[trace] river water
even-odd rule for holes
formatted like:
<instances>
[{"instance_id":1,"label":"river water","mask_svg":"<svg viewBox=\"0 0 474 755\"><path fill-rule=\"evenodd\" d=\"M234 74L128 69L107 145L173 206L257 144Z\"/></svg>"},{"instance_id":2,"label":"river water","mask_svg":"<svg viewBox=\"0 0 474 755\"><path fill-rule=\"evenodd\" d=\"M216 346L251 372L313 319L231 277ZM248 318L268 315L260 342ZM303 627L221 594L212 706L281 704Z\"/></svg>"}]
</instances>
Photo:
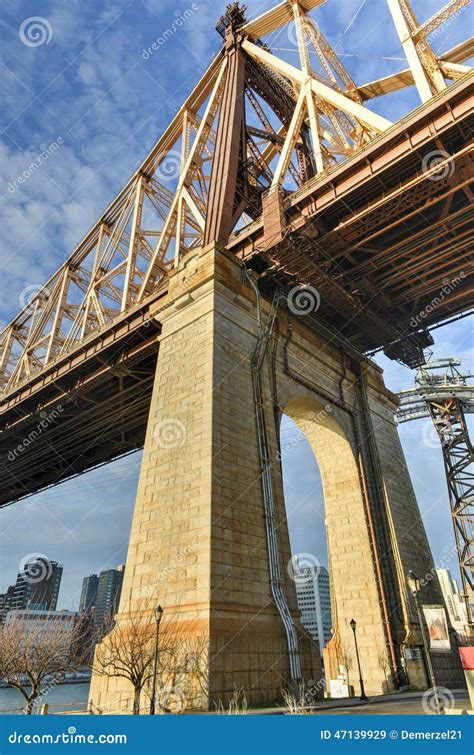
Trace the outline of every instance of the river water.
<instances>
[{"instance_id":1,"label":"river water","mask_svg":"<svg viewBox=\"0 0 474 755\"><path fill-rule=\"evenodd\" d=\"M88 697L90 682L84 683L77 683L57 685L51 688L42 698L40 704L48 704L50 713L69 711L83 711L87 709ZM0 715L21 713L24 705L24 699L16 689L12 688L0 688Z\"/></svg>"}]
</instances>

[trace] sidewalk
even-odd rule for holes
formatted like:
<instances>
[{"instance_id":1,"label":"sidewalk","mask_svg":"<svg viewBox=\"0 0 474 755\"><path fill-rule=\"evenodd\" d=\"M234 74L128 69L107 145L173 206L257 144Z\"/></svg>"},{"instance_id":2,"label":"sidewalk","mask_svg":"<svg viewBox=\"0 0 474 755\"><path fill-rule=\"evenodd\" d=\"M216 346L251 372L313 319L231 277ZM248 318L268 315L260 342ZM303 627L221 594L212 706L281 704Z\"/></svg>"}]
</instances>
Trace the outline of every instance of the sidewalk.
<instances>
[{"instance_id":1,"label":"sidewalk","mask_svg":"<svg viewBox=\"0 0 474 755\"><path fill-rule=\"evenodd\" d=\"M424 692L422 691L413 691L415 692L394 693L372 697L367 701L362 701L357 697L319 700L312 706L307 708L308 712L324 713L326 711L333 711L338 709L359 708L370 708L376 705L390 704L397 703L421 702ZM456 702L455 708L448 713L452 714L459 714L470 709L468 694L466 689L450 690ZM249 714L278 715L285 711L282 705L282 708L266 708L249 710Z\"/></svg>"},{"instance_id":2,"label":"sidewalk","mask_svg":"<svg viewBox=\"0 0 474 755\"><path fill-rule=\"evenodd\" d=\"M425 692L422 691L395 693L370 697L368 701L361 701L358 697L335 699L326 699L322 701L318 701L313 708L317 710L322 709L326 709L366 706L397 701L421 700ZM450 690L455 698L465 698L468 694L466 689Z\"/></svg>"}]
</instances>

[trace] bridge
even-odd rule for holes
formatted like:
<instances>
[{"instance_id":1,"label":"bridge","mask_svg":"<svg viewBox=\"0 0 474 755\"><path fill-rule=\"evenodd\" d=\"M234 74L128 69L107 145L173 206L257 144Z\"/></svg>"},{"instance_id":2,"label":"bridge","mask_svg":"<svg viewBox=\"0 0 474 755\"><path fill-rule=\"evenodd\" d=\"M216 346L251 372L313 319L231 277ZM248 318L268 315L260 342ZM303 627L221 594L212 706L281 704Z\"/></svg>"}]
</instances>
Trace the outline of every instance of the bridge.
<instances>
[{"instance_id":1,"label":"bridge","mask_svg":"<svg viewBox=\"0 0 474 755\"><path fill-rule=\"evenodd\" d=\"M278 543L271 522L279 494L272 493L268 432L268 397L274 389L261 385L261 371L272 342L282 393L290 377L306 397L287 396L287 405L311 435L307 417L310 396L335 408L325 430L353 475L346 485L359 490L358 506L366 556L372 566L378 628L394 680L401 680L403 648L417 641L401 568L419 558L400 545L402 512L391 508L381 457L398 444L389 427L396 405L368 357L379 350L411 367L422 365L434 328L471 312L473 287L472 218L472 72L465 63L474 53L471 39L436 57L428 36L469 2L454 0L421 24L407 0L387 0L409 67L391 76L361 84L352 79L310 13L325 0L286 0L251 21L241 5L233 3L217 24L223 47L146 158L72 254L0 334L0 505L7 505L130 451L146 447L129 555L141 550L143 515L164 483L154 474L155 494L145 480L155 460L156 427L173 417L177 430L194 425L201 441L209 430L206 416L216 420L211 446L222 442L230 428L218 425L232 410L228 403L241 390L257 433L248 470L258 462L264 487L254 495L258 511L266 513L267 570L260 579L272 588L272 602L284 627L292 680L301 678L297 634L282 586L277 555L289 551L288 541ZM217 393L207 407L178 419L189 402L198 401L199 385L212 385L222 365L198 372L208 347L199 328L199 313L211 288L215 308L205 336L226 351L227 376L252 354L253 394L237 382L216 409ZM422 104L394 124L377 113L376 99L415 85ZM272 53L265 40L270 33L291 22L299 50L299 67ZM170 604L179 612L186 603L202 606L193 612L205 623L205 600L193 593L196 576L174 591ZM239 600L221 594L219 611L230 614L216 633L221 638L250 601L241 583ZM160 443L168 465L192 463L178 442ZM316 386L303 368L291 367L291 359L304 353L316 372L330 371ZM339 661L345 611L355 606L342 587L339 608L341 627L333 642ZM417 534L421 570L430 571L431 556L422 527ZM375 440L370 429L374 411L383 412L387 438ZM415 532L419 517L407 475L403 471L407 503ZM138 593L138 570L127 565L129 605ZM242 332L218 331L230 308ZM303 666L314 663L313 652L303 643ZM285 331L284 349L279 357L278 330ZM266 701L274 692L274 682L259 695ZM212 468L219 487L227 473ZM216 691L225 688L220 669L216 676ZM234 447L235 457L247 458L247 449ZM183 470L181 496L190 484ZM227 361L230 337L235 365ZM232 294L224 310L215 303ZM391 626L394 612L400 614L399 627ZM188 383L187 371L196 371L196 381ZM395 451L400 468L405 467L401 451ZM373 690L379 685L373 668Z\"/></svg>"},{"instance_id":2,"label":"bridge","mask_svg":"<svg viewBox=\"0 0 474 755\"><path fill-rule=\"evenodd\" d=\"M440 442L446 474L448 491L459 565L463 589L463 596L468 623L472 626L471 595L474 585L474 535L473 531L474 449L469 434L466 415L474 412L474 387L471 373L466 374L461 371L461 360L450 358L440 360L430 359L415 372L415 388L399 392L400 406L396 416L397 421L401 423L425 417L431 418Z\"/></svg>"}]
</instances>

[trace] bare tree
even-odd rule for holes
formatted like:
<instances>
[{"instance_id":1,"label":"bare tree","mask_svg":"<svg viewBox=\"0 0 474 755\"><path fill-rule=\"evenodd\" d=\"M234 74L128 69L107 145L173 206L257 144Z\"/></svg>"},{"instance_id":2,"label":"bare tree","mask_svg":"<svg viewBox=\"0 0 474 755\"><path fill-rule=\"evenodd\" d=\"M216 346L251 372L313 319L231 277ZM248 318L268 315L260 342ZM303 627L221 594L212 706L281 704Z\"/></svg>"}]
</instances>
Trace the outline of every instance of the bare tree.
<instances>
[{"instance_id":1,"label":"bare tree","mask_svg":"<svg viewBox=\"0 0 474 755\"><path fill-rule=\"evenodd\" d=\"M170 712L182 712L189 701L208 696L208 639L196 636L192 622L177 621L171 616L165 616L161 622L159 635L156 694L156 708ZM94 672L102 676L125 678L133 688L133 714L138 716L143 705L143 694L147 694L147 702L151 703L156 637L156 624L153 612L133 612L119 619L97 647L94 660Z\"/></svg>"},{"instance_id":2,"label":"bare tree","mask_svg":"<svg viewBox=\"0 0 474 755\"><path fill-rule=\"evenodd\" d=\"M380 651L378 655L378 665L379 669L383 671L385 679L385 691L388 692L390 688L389 680L388 678L387 671L390 672L390 667L385 651Z\"/></svg>"},{"instance_id":3,"label":"bare tree","mask_svg":"<svg viewBox=\"0 0 474 755\"><path fill-rule=\"evenodd\" d=\"M68 672L84 668L87 652L84 647L87 639L80 624L76 624L71 633L59 617L50 617L40 622L33 611L31 615L13 616L5 625L0 635L0 678L19 691L25 700L24 714L31 714L35 701L39 698Z\"/></svg>"},{"instance_id":4,"label":"bare tree","mask_svg":"<svg viewBox=\"0 0 474 755\"><path fill-rule=\"evenodd\" d=\"M197 634L195 622L176 622L172 619L164 625L159 656L158 675L159 689L162 701L162 707L173 712L181 712L186 707L201 707L208 704L209 688L209 637ZM166 703L171 698L171 705Z\"/></svg>"},{"instance_id":5,"label":"bare tree","mask_svg":"<svg viewBox=\"0 0 474 755\"><path fill-rule=\"evenodd\" d=\"M139 716L141 693L153 675L154 663L154 650L155 624L152 615L134 614L115 622L108 633L97 646L93 664L94 672L99 675L126 679L132 686L134 691L133 702L133 714Z\"/></svg>"}]
</instances>

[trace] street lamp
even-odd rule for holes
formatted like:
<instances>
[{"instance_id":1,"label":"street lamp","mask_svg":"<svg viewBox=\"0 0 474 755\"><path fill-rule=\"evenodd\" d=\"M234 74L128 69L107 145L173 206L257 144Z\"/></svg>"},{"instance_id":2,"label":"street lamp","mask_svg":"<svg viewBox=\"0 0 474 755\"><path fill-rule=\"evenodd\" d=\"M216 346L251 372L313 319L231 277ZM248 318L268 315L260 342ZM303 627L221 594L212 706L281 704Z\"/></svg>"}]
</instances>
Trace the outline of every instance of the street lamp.
<instances>
[{"instance_id":1,"label":"street lamp","mask_svg":"<svg viewBox=\"0 0 474 755\"><path fill-rule=\"evenodd\" d=\"M150 708L150 715L155 715L156 682L157 674L158 659L159 643L159 628L163 613L163 609L160 605L155 609L156 631L155 641L154 656L154 661L153 680L151 701Z\"/></svg>"},{"instance_id":2,"label":"street lamp","mask_svg":"<svg viewBox=\"0 0 474 755\"><path fill-rule=\"evenodd\" d=\"M362 676L357 639L356 630L357 622L353 619L349 622L354 635L357 662L359 675L360 689L361 693L360 698L361 701L368 701L368 698L365 693L364 684Z\"/></svg>"},{"instance_id":3,"label":"street lamp","mask_svg":"<svg viewBox=\"0 0 474 755\"><path fill-rule=\"evenodd\" d=\"M419 599L419 594L421 587L420 580L414 572L410 570L407 575L407 583L410 591L414 599L421 631L425 658L428 669L435 700L436 709L438 714L444 714L445 712L439 695L436 681L432 664L428 640L425 630Z\"/></svg>"}]
</instances>

